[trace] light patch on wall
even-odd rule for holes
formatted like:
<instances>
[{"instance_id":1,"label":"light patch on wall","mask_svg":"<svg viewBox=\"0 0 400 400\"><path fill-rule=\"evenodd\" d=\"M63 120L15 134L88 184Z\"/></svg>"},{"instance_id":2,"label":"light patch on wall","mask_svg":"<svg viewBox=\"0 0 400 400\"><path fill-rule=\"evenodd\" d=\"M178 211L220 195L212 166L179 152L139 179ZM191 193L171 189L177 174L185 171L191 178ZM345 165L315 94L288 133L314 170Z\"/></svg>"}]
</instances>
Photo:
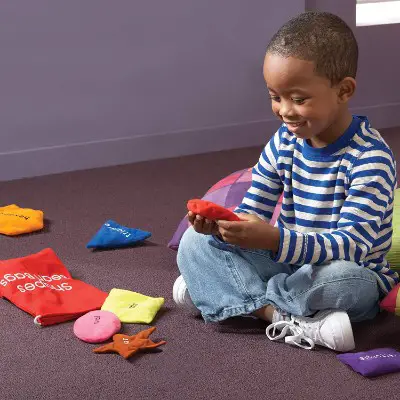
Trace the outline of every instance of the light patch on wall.
<instances>
[{"instance_id":1,"label":"light patch on wall","mask_svg":"<svg viewBox=\"0 0 400 400\"><path fill-rule=\"evenodd\" d=\"M400 0L393 1L385 0L357 0L356 11L356 26L366 26L388 24L400 23Z\"/></svg>"}]
</instances>

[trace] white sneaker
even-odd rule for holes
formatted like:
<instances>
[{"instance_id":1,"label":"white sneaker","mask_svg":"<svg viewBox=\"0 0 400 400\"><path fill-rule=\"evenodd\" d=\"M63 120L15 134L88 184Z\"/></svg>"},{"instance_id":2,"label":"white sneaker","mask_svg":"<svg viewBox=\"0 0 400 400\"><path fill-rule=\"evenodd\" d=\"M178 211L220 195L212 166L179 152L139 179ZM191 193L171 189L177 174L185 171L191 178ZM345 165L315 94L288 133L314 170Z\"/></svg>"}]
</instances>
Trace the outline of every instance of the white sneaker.
<instances>
[{"instance_id":1,"label":"white sneaker","mask_svg":"<svg viewBox=\"0 0 400 400\"><path fill-rule=\"evenodd\" d=\"M350 321L346 312L337 310L324 310L317 313L312 317L305 317L291 316L290 320L280 320L279 315L274 316L274 322L266 328L266 334L269 339L274 341L284 338L285 342L306 349L313 349L315 345L320 345L341 352L351 351L355 348L353 333ZM276 333L277 329L281 333Z\"/></svg>"},{"instance_id":2,"label":"white sneaker","mask_svg":"<svg viewBox=\"0 0 400 400\"><path fill-rule=\"evenodd\" d=\"M178 306L188 309L192 311L196 311L199 312L199 311L195 306L191 299L185 282L181 274L176 280L173 286L173 299Z\"/></svg>"}]
</instances>

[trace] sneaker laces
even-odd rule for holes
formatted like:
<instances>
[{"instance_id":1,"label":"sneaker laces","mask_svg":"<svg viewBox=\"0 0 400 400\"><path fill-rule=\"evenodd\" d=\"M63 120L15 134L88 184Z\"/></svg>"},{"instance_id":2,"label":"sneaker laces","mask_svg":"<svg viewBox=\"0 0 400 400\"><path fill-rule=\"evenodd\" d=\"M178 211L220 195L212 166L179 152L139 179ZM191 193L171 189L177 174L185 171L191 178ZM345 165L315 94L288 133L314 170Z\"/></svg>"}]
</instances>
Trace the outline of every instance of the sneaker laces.
<instances>
[{"instance_id":1,"label":"sneaker laces","mask_svg":"<svg viewBox=\"0 0 400 400\"><path fill-rule=\"evenodd\" d=\"M309 337L305 335L301 321L297 321L292 316L290 321L280 321L270 324L266 329L266 335L271 341L275 341L284 338L285 343L309 350L313 349L315 345L314 341Z\"/></svg>"}]
</instances>

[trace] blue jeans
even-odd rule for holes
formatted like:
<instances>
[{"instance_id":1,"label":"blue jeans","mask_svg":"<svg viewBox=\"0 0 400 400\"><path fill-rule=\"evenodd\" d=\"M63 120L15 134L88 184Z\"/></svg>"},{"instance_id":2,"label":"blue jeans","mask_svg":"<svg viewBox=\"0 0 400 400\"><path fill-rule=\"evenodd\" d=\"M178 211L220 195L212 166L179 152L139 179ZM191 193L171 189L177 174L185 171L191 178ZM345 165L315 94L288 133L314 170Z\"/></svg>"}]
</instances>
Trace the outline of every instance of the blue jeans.
<instances>
[{"instance_id":1,"label":"blue jeans","mask_svg":"<svg viewBox=\"0 0 400 400\"><path fill-rule=\"evenodd\" d=\"M372 271L353 262L339 260L321 265L307 265L300 266L278 263L272 260L270 251L265 250L245 249L224 242L215 236L199 234L191 227L182 235L177 258L178 267L186 283L192 301L200 311L205 321L219 321L235 316L247 314L270 304L282 312L299 316L309 316L320 310L331 309L338 309L346 311L353 322L374 318L379 311L379 301L380 293L377 281Z\"/></svg>"}]
</instances>

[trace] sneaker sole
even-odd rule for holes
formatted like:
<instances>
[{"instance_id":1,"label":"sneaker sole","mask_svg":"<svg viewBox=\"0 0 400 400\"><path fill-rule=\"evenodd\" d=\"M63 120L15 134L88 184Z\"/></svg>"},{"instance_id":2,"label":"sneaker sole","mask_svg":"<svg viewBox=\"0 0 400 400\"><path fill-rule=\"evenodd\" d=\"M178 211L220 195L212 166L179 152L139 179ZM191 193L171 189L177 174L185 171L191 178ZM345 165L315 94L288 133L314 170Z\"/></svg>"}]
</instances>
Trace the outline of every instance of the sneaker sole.
<instances>
[{"instance_id":1,"label":"sneaker sole","mask_svg":"<svg viewBox=\"0 0 400 400\"><path fill-rule=\"evenodd\" d=\"M187 290L187 286L182 276L180 275L176 280L173 286L173 299L177 306L193 312L200 313L200 312L193 303L189 295Z\"/></svg>"},{"instance_id":2,"label":"sneaker sole","mask_svg":"<svg viewBox=\"0 0 400 400\"><path fill-rule=\"evenodd\" d=\"M173 299L176 304L183 307L186 305L184 297L185 291L187 290L187 286L181 274L176 280L174 283L173 288Z\"/></svg>"},{"instance_id":3,"label":"sneaker sole","mask_svg":"<svg viewBox=\"0 0 400 400\"><path fill-rule=\"evenodd\" d=\"M347 313L338 313L336 319L337 325L343 334L340 340L339 346L333 350L341 352L345 352L350 351L355 349L355 343L351 323Z\"/></svg>"}]
</instances>

